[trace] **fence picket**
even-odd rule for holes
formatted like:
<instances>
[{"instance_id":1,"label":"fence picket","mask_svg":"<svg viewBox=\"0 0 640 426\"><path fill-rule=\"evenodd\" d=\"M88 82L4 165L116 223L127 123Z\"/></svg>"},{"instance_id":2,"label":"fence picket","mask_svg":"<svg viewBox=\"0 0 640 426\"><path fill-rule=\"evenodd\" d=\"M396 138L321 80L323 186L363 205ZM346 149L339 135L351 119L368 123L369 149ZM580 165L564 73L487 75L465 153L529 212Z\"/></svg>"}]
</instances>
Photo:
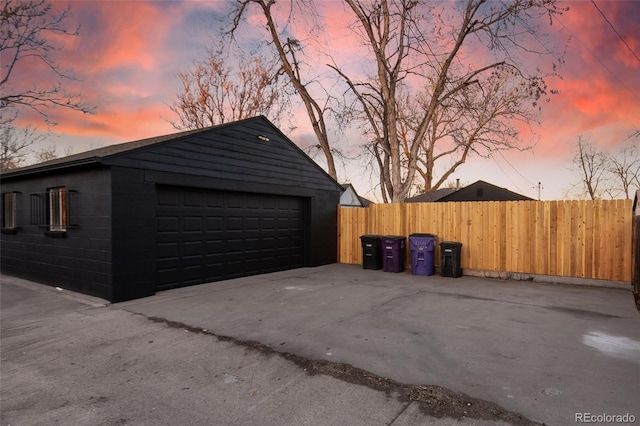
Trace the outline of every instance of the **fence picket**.
<instances>
[{"instance_id":1,"label":"fence picket","mask_svg":"<svg viewBox=\"0 0 640 426\"><path fill-rule=\"evenodd\" d=\"M338 242L337 253L339 263L361 264L362 253L360 236L366 234L409 236L413 233L430 233L436 235L438 243L445 241L457 241L463 244L461 260L463 268L478 270L512 272L624 281L631 281L634 267L633 248L634 243L632 202L628 200L606 200L602 201L555 201L469 202L399 204L376 204L366 208L338 208ZM435 257L436 266L440 264L439 248Z\"/></svg>"}]
</instances>

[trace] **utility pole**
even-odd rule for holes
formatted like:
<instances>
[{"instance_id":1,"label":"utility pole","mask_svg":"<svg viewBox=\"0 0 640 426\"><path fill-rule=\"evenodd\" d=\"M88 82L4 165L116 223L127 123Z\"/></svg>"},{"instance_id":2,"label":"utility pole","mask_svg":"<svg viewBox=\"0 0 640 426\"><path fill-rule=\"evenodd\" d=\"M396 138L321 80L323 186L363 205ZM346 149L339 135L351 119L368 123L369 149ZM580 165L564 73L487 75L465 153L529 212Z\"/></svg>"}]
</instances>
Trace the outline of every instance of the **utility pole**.
<instances>
[{"instance_id":1,"label":"utility pole","mask_svg":"<svg viewBox=\"0 0 640 426\"><path fill-rule=\"evenodd\" d=\"M537 188L538 192L538 200L541 200L541 190L544 189L544 188L541 183L542 182L538 182ZM535 185L534 188L536 188Z\"/></svg>"}]
</instances>

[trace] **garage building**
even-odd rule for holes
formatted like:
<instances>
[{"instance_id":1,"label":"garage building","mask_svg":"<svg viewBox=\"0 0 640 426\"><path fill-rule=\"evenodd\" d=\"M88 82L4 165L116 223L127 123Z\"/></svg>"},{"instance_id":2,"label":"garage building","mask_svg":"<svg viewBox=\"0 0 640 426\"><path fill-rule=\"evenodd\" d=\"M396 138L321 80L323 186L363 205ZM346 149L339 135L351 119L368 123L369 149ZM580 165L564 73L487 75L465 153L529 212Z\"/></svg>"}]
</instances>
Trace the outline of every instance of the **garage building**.
<instances>
[{"instance_id":1,"label":"garage building","mask_svg":"<svg viewBox=\"0 0 640 426\"><path fill-rule=\"evenodd\" d=\"M273 124L262 116L208 128L115 145L2 173L1 268L4 273L100 297L115 302L152 295L161 290L251 275L336 262L337 208L342 188Z\"/></svg>"}]
</instances>

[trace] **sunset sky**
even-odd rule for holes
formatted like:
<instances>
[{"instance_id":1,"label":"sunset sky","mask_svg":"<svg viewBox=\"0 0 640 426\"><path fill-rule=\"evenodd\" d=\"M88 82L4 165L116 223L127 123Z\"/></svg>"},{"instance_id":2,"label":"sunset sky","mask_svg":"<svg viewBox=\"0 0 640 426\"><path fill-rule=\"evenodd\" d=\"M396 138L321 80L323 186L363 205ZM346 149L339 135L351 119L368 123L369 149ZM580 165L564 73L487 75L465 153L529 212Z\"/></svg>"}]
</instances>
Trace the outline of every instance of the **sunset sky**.
<instances>
[{"instance_id":1,"label":"sunset sky","mask_svg":"<svg viewBox=\"0 0 640 426\"><path fill-rule=\"evenodd\" d=\"M141 1L55 1L55 9L61 9L70 3L72 15L68 23L80 25L80 36L53 40L63 48L56 56L60 65L72 69L77 81L64 81L66 89L80 93L85 101L96 106L96 115L87 115L58 108L49 112L51 119L59 124L52 129L57 136L53 139L61 155L69 150L74 153L107 145L176 132L168 122L177 118L168 108L179 88L178 73L186 71L211 46L219 42L219 20L228 9L224 1ZM545 104L534 135L523 135L526 144L535 143L533 150L524 152L504 152L489 159L473 157L451 177L468 184L481 179L537 199L537 182L543 184L542 199L560 199L578 176L569 169L577 136L581 135L604 149L615 152L630 134L640 126L640 1L596 1L606 20L591 1L571 1L562 3L570 8L552 27L557 37L556 45L566 49L565 64L558 70L562 77L549 80L550 86L561 91ZM379 198L365 174L354 165L337 164L340 182L353 182L360 195L375 199ZM51 79L45 68L25 64L10 83L18 88ZM330 28L345 20L345 12L336 0L318 2ZM302 147L312 139L312 132L305 116L301 115L290 138ZM354 44L345 33L336 33L331 54L339 59L348 55ZM21 124L30 124L45 128L38 116L24 113ZM350 146L355 147L359 142L350 137Z\"/></svg>"}]
</instances>

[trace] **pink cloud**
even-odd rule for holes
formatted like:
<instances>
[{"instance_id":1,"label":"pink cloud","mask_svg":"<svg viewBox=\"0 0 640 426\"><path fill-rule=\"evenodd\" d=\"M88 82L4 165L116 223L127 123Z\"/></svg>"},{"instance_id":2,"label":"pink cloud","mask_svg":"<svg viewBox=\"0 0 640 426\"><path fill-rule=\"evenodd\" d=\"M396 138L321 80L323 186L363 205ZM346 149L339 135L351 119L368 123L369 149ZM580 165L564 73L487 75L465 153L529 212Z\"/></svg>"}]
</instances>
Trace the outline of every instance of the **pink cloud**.
<instances>
[{"instance_id":1,"label":"pink cloud","mask_svg":"<svg viewBox=\"0 0 640 426\"><path fill-rule=\"evenodd\" d=\"M52 119L60 124L53 129L58 133L86 138L110 138L114 143L175 132L165 118L175 118L166 105L173 97L177 88L176 72L184 70L202 53L198 49L208 45L210 36L215 33L214 21L202 16L206 12L221 14L227 3L206 1L164 2L158 1L77 2L53 2L55 8L62 9L69 3L72 8L72 23L82 23L79 37L56 37L53 41L64 49L59 55L60 63L73 69L79 80L63 82L68 90L82 94L84 100L97 105L97 114L90 116L67 110L52 110ZM640 126L640 80L637 75L640 65L590 2L566 2L572 9L559 19L580 40L569 43L564 65L560 70L564 80L551 80L552 86L562 91L543 106L540 128L533 135L526 126L521 129L524 144L533 140L539 141L534 151L537 161L570 157L573 143L579 134L593 137L595 142L609 147L624 138L630 128ZM335 77L325 66L329 54L353 73L374 72L361 60L369 53L350 29L356 18L349 9L336 2L316 2L327 33L319 34L312 33L307 19L290 26L292 34L320 53L303 57L313 75ZM640 55L640 34L637 30L637 18L640 14L639 3L595 0L634 51ZM254 7L247 17L247 24L239 36L246 40L264 39L267 35L261 11ZM34 63L21 72L22 79L14 84L30 85L34 82L45 82L51 77L42 66ZM310 125L303 113L297 115L298 127L296 131L301 143L309 144ZM284 0L275 4L277 18L285 19L289 10ZM470 50L466 54L476 54L478 63L486 59L486 51ZM38 116L28 111L22 119L26 123L39 121ZM568 31L555 23L553 29L566 36ZM551 41L562 47L564 41L559 38ZM190 20L199 17L203 20L196 23Z\"/></svg>"},{"instance_id":2,"label":"pink cloud","mask_svg":"<svg viewBox=\"0 0 640 426\"><path fill-rule=\"evenodd\" d=\"M144 70L153 70L158 63L158 59L168 30L176 19L171 3L153 2L118 2L115 6L107 1L97 3L72 3L74 14L91 14L95 26L82 29L82 35L78 41L78 49L82 51L86 59L84 71L91 73L98 72L118 67L137 67Z\"/></svg>"}]
</instances>

